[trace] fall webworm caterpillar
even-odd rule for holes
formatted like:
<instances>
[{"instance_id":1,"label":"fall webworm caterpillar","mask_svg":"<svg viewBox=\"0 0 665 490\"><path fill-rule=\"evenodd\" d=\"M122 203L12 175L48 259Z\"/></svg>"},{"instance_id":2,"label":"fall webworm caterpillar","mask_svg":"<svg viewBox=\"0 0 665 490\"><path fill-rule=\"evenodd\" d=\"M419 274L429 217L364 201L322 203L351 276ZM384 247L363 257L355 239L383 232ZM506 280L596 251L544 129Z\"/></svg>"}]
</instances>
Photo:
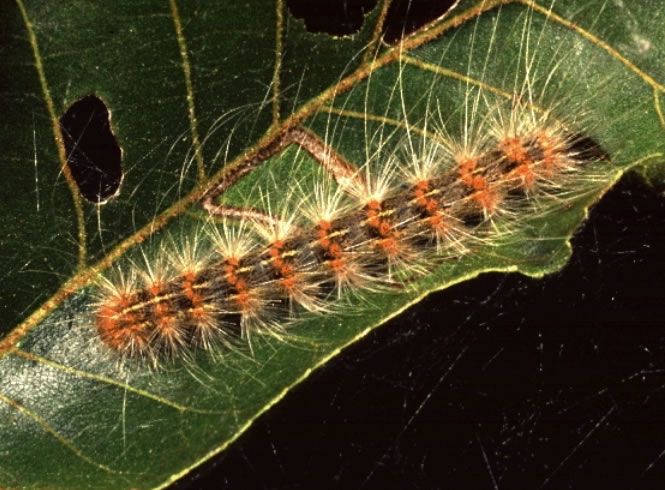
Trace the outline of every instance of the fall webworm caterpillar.
<instances>
[{"instance_id":1,"label":"fall webworm caterpillar","mask_svg":"<svg viewBox=\"0 0 665 490\"><path fill-rule=\"evenodd\" d=\"M356 259L368 259L361 269L360 279L369 275L370 282L382 293L394 284L401 284L408 290L411 284L409 274L417 279L424 269L442 259L441 267L471 258L479 250L494 250L497 242L515 237L514 233L529 228L522 218L528 216L545 217L558 205L570 205L581 195L601 190L607 184L598 169L614 168L599 151L594 158L582 158L591 165L573 165L560 174L562 180L534 177L533 169L545 169L545 150L552 147L524 139L529 132L516 135L517 146L503 134L512 132L510 120L527 121L523 126L528 128L529 118L537 120L542 112L534 112L529 115L528 108L532 101L542 107L554 109L557 116L551 122L555 134L563 135L563 153L555 151L554 155L563 156L566 162L577 150L583 155L589 145L584 145L578 150L576 143L586 141L585 136L587 132L593 135L600 134L599 144L615 159L619 154L616 146L606 148L596 119L578 116L592 109L595 97L574 96L572 101L566 101L566 87L554 91L543 101L538 96L531 98L521 85L524 80L536 86L551 73L562 73L555 70L542 70L538 73L514 70L513 74L520 83L514 84L497 74L497 86L503 87L510 96L504 100L486 93L488 88L475 88L472 83L445 84L424 83L418 86L423 98L432 102L420 106L428 108L419 114L412 112L419 105L419 99L410 97L413 93L402 88L413 84L412 68L418 66L425 70L438 65L420 53L405 55L403 64L394 64L395 79L387 81L379 79L369 81L346 103L343 94L321 111L319 120L307 120L303 125L318 134L325 148L333 148L347 160L364 169L358 175L365 179L363 186L372 192L355 192L354 198L332 192L332 197L356 210L338 214L341 218L332 221L340 225L366 211L363 228L343 227L344 234L354 233L358 240L345 243L341 251L345 254L358 251ZM301 304L312 312L306 314L321 318L336 317L345 304L333 301L339 288L336 281L306 282L289 286L300 286L289 294L293 304L270 288L279 280L284 280L287 287L294 277L286 266L294 265L287 261L297 258L293 248L286 257L277 249L273 258L257 259L256 255L247 255L249 261L260 262L262 267L267 268L276 264L278 276L266 281L266 277L254 272L260 278L248 289L240 288L233 293L238 298L257 289L261 289L254 311L262 313L256 322L245 321L245 337L262 338L264 332L277 335L287 341L291 335L298 335L297 323L290 323L290 316L298 317L302 315ZM166 262L177 263L177 254L185 254L187 241L192 241L194 235L174 238L175 246L169 246L165 235L153 237L154 252L143 246L136 248L138 258L145 251L149 267L131 264L129 260L120 259L116 266L133 282L132 276L146 275L148 288L158 285L160 275L169 276L182 286L181 291L175 291L174 282L167 281L166 300L145 301L142 305L136 302L121 311L112 311L110 331L118 330L115 320L126 321L130 309L154 320L159 317L165 325L172 321L166 313L155 314L159 303L168 311L179 302L190 301L185 309L194 313L195 303L220 309L215 302L197 301L193 291L202 284L187 279L181 266L158 266ZM99 341L94 325L95 311L89 315L80 315L77 322L89 329L98 348L113 356L130 359L143 355L150 365L154 363L170 367L169 357L185 357L191 352L204 352L198 346L206 346L206 335L191 335L191 327L177 327L185 334L171 336L175 343L163 342L155 336L156 329L147 322L148 344L147 348L128 349L116 343L113 349ZM236 209L236 216L246 220L245 229L253 228L248 222L260 221L258 227L265 238L256 238L255 232L251 231L250 241L275 244L277 236L286 232L286 238L291 239L289 223L297 225L307 224L305 209L299 210L294 220L289 219L289 210L275 204L279 183L294 181L275 176L278 187L264 192L270 209L246 211ZM215 336L216 341L207 343L223 358L233 357L237 353L248 352L247 345L242 341L243 325L232 321L223 323L227 335ZM427 219L433 224L438 220L436 196L447 197L453 209L448 214L454 224L461 221L461 225L433 230L434 240L421 231L412 232ZM390 101L385 107L395 107L394 102L403 96L405 100L398 110L369 112L368 107L355 103L366 94L372 97L373 105L380 96ZM556 230L536 229L524 239L524 247L534 247L540 241L556 236ZM299 253L300 258L305 256L304 265L296 264L297 274L316 278L319 270L309 266L317 263L308 259L306 254ZM482 163L480 172L478 163L473 164L472 158L455 173L453 161L462 154L460 147ZM429 155L435 155L445 170L433 176L427 171L437 165L415 165L414 162L429 162ZM426 177L404 189L395 176ZM510 182L518 182L517 173L510 175L503 165L521 168L523 183L515 187ZM425 127L438 137L426 139L411 129ZM365 245L380 245L389 260L377 259L378 254L373 246L368 250ZM482 136L478 138L469 138L470 144L463 144L465 131L472 135L471 127ZM480 212L468 213L464 206L471 201L480 206ZM392 122L402 117L410 123L394 131ZM148 290L142 287L130 288L129 295L146 295ZM466 66L467 70L457 70L461 74L484 74L475 67ZM184 260L198 272L199 255ZM429 188L431 181L455 177L452 183L439 183ZM378 195L379 208L365 198L369 195ZM338 143L347 139L356 143L356 150ZM226 336L241 340L240 346L230 341L231 347L227 348ZM489 63L487 79L494 73L502 73ZM300 185L311 194L316 186L309 186L298 179ZM364 291L357 280L351 283L351 290ZM319 188L330 180L329 176L318 177ZM373 89L377 83L383 83L385 89L379 94ZM529 180L541 181L529 191L526 185ZM519 153L532 154L527 165ZM356 113L367 116L358 118L358 124L350 122ZM409 207L398 202L404 196L408 197ZM526 54L520 61L520 67L528 66ZM327 211L333 215L340 209L332 205ZM86 290L86 301L91 309L90 291ZM113 299L113 294L102 299L102 305ZM481 64L486 63L491 49L487 49L487 57L481 57ZM470 115L470 122L463 121L465 110ZM109 276L117 290L122 285ZM337 258L330 250L330 265ZM474 195L468 189L456 190L463 185L472 188ZM395 223L387 223L392 215L398 218ZM220 230L218 226L208 225L209 230ZM203 249L208 246L206 239L200 242ZM251 202L254 206L260 199L252 197ZM222 313L238 313L231 308ZM498 197L488 190L499 190ZM551 127L535 124L542 130ZM414 219L417 204L421 209ZM350 138L349 133L355 133L356 139ZM481 76L476 76L476 80L486 80ZM129 321L130 328L138 325ZM454 113L462 115L457 121ZM369 178L365 177L365 169L369 172ZM235 211L225 208L227 214ZM398 241L394 232L400 232ZM213 266L204 263L204 269ZM373 228L372 236L366 231ZM461 94L449 95L457 90ZM223 247L229 248L229 244L224 242ZM488 14L486 18L493 19L493 15ZM374 216L369 216L369 211L375 212ZM236 283L238 278L229 277ZM558 122L562 122L560 133ZM270 256L270 250L264 249Z\"/></svg>"},{"instance_id":2,"label":"fall webworm caterpillar","mask_svg":"<svg viewBox=\"0 0 665 490\"><path fill-rule=\"evenodd\" d=\"M438 81L437 64L404 53L387 100L399 107L404 123L386 123L389 105L378 121L361 117L364 159L352 164L334 148L333 140L346 131L332 116L348 117L356 91L328 105L324 121L327 142L302 126L285 130L262 159L297 143L338 182L334 191L323 181L265 212L220 206L213 202L228 184L204 197L204 208L226 220L187 240L187 246L160 247L155 257L145 254L145 267L130 266L118 279L105 281L93 317L101 339L106 345L126 358L143 358L152 364L200 347L208 351L218 344L232 345L231 338L249 339L265 333L283 338L296 319L304 314L329 314L348 289L360 292L392 285L404 288L404 281L426 275L447 260L453 263L480 245L491 245L510 238L530 217L544 215L604 185L598 166L610 158L587 133L585 110L558 95L554 83L561 60L542 62L532 51L531 16L527 15L521 28L522 53L507 75L513 79L511 92L491 88L483 81L494 68L489 55L494 38L480 64L470 55L467 69L480 69L480 82L474 85L467 77L456 90L463 90L462 107L446 107ZM405 87L414 73L435 72L425 93L414 98ZM366 97L374 97L371 76L365 86Z\"/></svg>"}]
</instances>

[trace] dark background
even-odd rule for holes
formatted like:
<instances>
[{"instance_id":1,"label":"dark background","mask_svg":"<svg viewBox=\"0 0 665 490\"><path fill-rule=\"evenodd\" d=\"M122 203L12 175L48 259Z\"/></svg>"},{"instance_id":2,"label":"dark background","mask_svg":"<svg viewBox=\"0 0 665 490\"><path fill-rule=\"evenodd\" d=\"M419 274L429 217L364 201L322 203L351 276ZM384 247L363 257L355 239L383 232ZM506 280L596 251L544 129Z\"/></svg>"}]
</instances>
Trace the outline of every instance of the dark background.
<instances>
[{"instance_id":1,"label":"dark background","mask_svg":"<svg viewBox=\"0 0 665 490\"><path fill-rule=\"evenodd\" d=\"M665 199L661 190L649 188L636 178L627 177L599 203L573 241L574 256L565 270L539 281L516 275L490 274L433 295L374 332L327 364L267 413L225 452L174 485L173 489L237 488L250 489L350 488L453 489L665 488L665 330L663 321L665 262ZM357 29L374 1L320 2L288 1L294 15L305 18L308 28L342 35ZM447 2L419 1L407 10L408 2L397 2L389 18L387 37L398 38L404 24L410 29L441 13Z\"/></svg>"}]
</instances>

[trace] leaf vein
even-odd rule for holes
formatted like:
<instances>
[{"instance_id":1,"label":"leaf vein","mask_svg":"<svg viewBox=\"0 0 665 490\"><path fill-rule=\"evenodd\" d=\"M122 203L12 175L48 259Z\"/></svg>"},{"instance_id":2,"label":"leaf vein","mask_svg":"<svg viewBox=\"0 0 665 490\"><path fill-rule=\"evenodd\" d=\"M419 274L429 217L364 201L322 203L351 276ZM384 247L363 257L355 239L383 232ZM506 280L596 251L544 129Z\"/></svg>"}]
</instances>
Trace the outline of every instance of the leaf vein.
<instances>
[{"instance_id":1,"label":"leaf vein","mask_svg":"<svg viewBox=\"0 0 665 490\"><path fill-rule=\"evenodd\" d=\"M284 21L284 8L285 10L284 0L275 0L276 15L275 38L275 55L274 68L272 80L272 126L276 127L280 124L281 116L280 98L281 96L281 75L283 51Z\"/></svg>"},{"instance_id":2,"label":"leaf vein","mask_svg":"<svg viewBox=\"0 0 665 490\"><path fill-rule=\"evenodd\" d=\"M19 349L13 349L11 353L23 358L78 377L95 381L100 383L107 384L145 398L152 400L181 412L190 412L209 415L219 415L223 412L207 410L180 404L144 390L99 374L91 373L67 366L47 358Z\"/></svg>"},{"instance_id":3,"label":"leaf vein","mask_svg":"<svg viewBox=\"0 0 665 490\"><path fill-rule=\"evenodd\" d=\"M378 53L384 25L392 0L383 0L381 6L381 10L375 24L371 39L365 49L365 53L363 55L362 64L366 64L369 63L370 59Z\"/></svg>"},{"instance_id":4,"label":"leaf vein","mask_svg":"<svg viewBox=\"0 0 665 490\"><path fill-rule=\"evenodd\" d=\"M641 78L649 85L663 93L665 90L665 86L659 82L653 77L643 70L613 47L606 41L601 38L571 21L555 13L550 9L546 8L531 0L517 0L517 1L550 19L575 32L591 43L604 50L611 56L622 63Z\"/></svg>"},{"instance_id":5,"label":"leaf vein","mask_svg":"<svg viewBox=\"0 0 665 490\"><path fill-rule=\"evenodd\" d=\"M0 402L2 402L22 415L28 418L38 425L43 430L49 434L65 447L82 460L91 465L108 473L118 474L120 472L105 465L97 462L88 456L70 440L62 435L50 425L48 424L46 420L36 413L29 409L19 402L8 397L0 392Z\"/></svg>"},{"instance_id":6,"label":"leaf vein","mask_svg":"<svg viewBox=\"0 0 665 490\"><path fill-rule=\"evenodd\" d=\"M61 171L69 188L72 197L76 219L78 240L78 270L85 267L87 254L86 235L83 204L78 188L69 168L61 128L47 79L34 27L22 0L16 0L24 23L34 58L34 63L43 97L51 124L52 131L57 151Z\"/></svg>"},{"instance_id":7,"label":"leaf vein","mask_svg":"<svg viewBox=\"0 0 665 490\"><path fill-rule=\"evenodd\" d=\"M322 105L321 110L328 113L350 118L364 120L374 121L393 126L402 128L435 141L441 141L441 137L435 133L411 124L406 123L397 119L370 113L337 108L329 105Z\"/></svg>"},{"instance_id":8,"label":"leaf vein","mask_svg":"<svg viewBox=\"0 0 665 490\"><path fill-rule=\"evenodd\" d=\"M188 112L194 157L197 165L197 174L199 181L204 180L206 175L206 167L199 135L198 130L198 123L196 115L193 84L191 74L191 64L189 58L189 53L178 7L177 0L170 0L171 17L172 17L181 59L181 64L185 83Z\"/></svg>"}]
</instances>

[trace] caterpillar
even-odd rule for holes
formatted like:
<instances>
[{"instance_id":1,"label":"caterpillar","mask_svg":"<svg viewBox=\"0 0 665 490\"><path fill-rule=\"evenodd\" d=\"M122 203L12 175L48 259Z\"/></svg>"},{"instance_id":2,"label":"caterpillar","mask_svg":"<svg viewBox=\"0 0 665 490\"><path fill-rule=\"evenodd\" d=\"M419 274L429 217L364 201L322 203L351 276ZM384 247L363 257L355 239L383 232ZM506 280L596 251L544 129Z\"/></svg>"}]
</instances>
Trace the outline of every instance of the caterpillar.
<instances>
[{"instance_id":1,"label":"caterpillar","mask_svg":"<svg viewBox=\"0 0 665 490\"><path fill-rule=\"evenodd\" d=\"M201 232L206 238L187 245L185 250L161 250L163 256L148 260L146 269L135 269L120 279L104 281L94 313L94 321L101 341L124 358L144 358L154 365L194 349L213 350L232 347L240 338L249 341L260 335L282 336L304 315L320 315L332 311L347 294L379 289L407 287L408 280L428 274L436 265L456 260L478 245L510 232L501 223L514 223L543 207L542 200L552 200L572 189L579 172L608 158L594 141L570 129L549 111L541 112L519 101L512 104L492 104L474 138L463 142L442 125L414 153L396 151L381 155L380 169L370 161L356 168L302 127L291 131L288 140L297 142L312 154L325 154L324 167L338 183L336 189L322 183L309 193L287 197L283 208L295 209L289 217L252 210L217 208L208 200L208 210L223 216L221 224L210 224Z\"/></svg>"},{"instance_id":2,"label":"caterpillar","mask_svg":"<svg viewBox=\"0 0 665 490\"><path fill-rule=\"evenodd\" d=\"M73 65L53 90L57 104L93 90L106 95L124 157L122 186L105 205L88 206L78 225L90 232L77 241L90 251L53 299L44 304L3 343L1 403L12 437L3 437L3 452L11 456L2 473L10 486L48 480L90 484L89 471L104 472L101 486L146 486L169 481L224 448L288 391L344 348L428 292L487 270L515 270L536 275L558 268L569 251L566 242L588 208L620 174L662 148L662 128L656 115L661 91L644 92L643 80L602 47L604 30L571 2L543 2L465 2L448 18L395 46L368 49L366 61L342 74L322 55L308 72L285 58L240 69L237 84L216 84L229 76L206 32L215 32L219 19L189 5L182 38L205 40L191 48L192 97L183 97L175 76L145 83L117 69L117 77L102 77L91 86L67 79L87 57L46 56L46 76ZM531 421L550 420L546 411L572 405L557 381L545 397L537 366L526 363L517 369L534 373L537 386L522 395ZM445 305L435 320L438 331L464 330L465 334L486 328L474 315L483 301L463 302L475 325L457 323ZM442 338L426 338L430 359L420 359L420 371L437 370L436 358L457 362ZM36 32L38 42L56 38L64 32L87 32L76 21L104 34L84 17L65 14L72 28ZM401 418L400 438L448 373L447 366L412 414ZM43 11L32 25L42 29L61 26L50 18L55 8ZM148 39L160 30L119 20ZM235 90L256 82L273 94L239 93ZM44 473L32 471L34 461L60 461ZM483 400L499 416L524 414ZM145 121L133 109L147 100L154 102ZM468 404L453 391L445 390L446 403ZM477 363L480 377L494 359L493 352ZM456 452L465 446L446 439L435 443ZM274 176L274 185L251 187L254 180ZM286 53L303 43L304 36L282 45ZM227 115L248 106L244 122ZM151 58L178 67L177 59L162 55ZM242 2L244 20L260 18ZM193 127L174 140L179 122ZM188 147L203 161L199 169L186 152ZM318 77L325 71L339 73L338 81ZM337 430L319 410L308 411ZM298 168L301 158L321 169ZM29 291L11 278L12 290ZM64 453L83 466L75 471ZM131 98L116 89L131 85ZM73 228L61 232L76 242ZM301 349L301 334L313 348ZM573 30L577 19L586 38ZM407 324L403 336L418 333ZM353 318L357 304L367 308ZM164 15L141 17L161 22ZM504 378L518 386L510 371ZM130 50L145 43L125 43ZM578 424L567 433L580 434ZM596 388L605 391L605 377Z\"/></svg>"}]
</instances>

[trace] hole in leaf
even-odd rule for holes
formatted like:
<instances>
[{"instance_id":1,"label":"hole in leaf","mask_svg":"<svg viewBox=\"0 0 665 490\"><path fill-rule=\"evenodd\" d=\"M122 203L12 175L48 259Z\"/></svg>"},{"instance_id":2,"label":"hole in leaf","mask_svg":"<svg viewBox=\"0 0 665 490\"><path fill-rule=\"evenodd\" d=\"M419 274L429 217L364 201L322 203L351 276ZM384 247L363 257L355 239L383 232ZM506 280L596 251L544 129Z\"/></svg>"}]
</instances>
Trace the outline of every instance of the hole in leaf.
<instances>
[{"instance_id":1,"label":"hole in leaf","mask_svg":"<svg viewBox=\"0 0 665 490\"><path fill-rule=\"evenodd\" d=\"M440 17L446 12L455 4L457 0L393 0L390 6L384 25L384 40L389 43L395 43L405 36Z\"/></svg>"},{"instance_id":2,"label":"hole in leaf","mask_svg":"<svg viewBox=\"0 0 665 490\"><path fill-rule=\"evenodd\" d=\"M60 124L63 136L68 165L72 175L77 184L82 195L88 200L94 203L101 203L116 194L122 180L122 173L121 162L122 152L110 126L110 114L104 102L99 98L93 95L89 95L72 104L60 119Z\"/></svg>"},{"instance_id":3,"label":"hole in leaf","mask_svg":"<svg viewBox=\"0 0 665 490\"><path fill-rule=\"evenodd\" d=\"M323 32L333 35L348 35L358 32L362 25L365 15L377 6L377 0L328 0L324 2L308 0L287 0L287 6L293 16L304 20L307 30L311 32ZM389 43L395 43L403 37L438 18L446 12L455 4L456 0L392 0L384 25L384 40Z\"/></svg>"},{"instance_id":4,"label":"hole in leaf","mask_svg":"<svg viewBox=\"0 0 665 490\"><path fill-rule=\"evenodd\" d=\"M293 16L304 20L308 32L322 32L339 36L348 35L358 32L362 25L365 14L376 6L377 0L330 0L324 1L302 0L287 0L287 6Z\"/></svg>"}]
</instances>

